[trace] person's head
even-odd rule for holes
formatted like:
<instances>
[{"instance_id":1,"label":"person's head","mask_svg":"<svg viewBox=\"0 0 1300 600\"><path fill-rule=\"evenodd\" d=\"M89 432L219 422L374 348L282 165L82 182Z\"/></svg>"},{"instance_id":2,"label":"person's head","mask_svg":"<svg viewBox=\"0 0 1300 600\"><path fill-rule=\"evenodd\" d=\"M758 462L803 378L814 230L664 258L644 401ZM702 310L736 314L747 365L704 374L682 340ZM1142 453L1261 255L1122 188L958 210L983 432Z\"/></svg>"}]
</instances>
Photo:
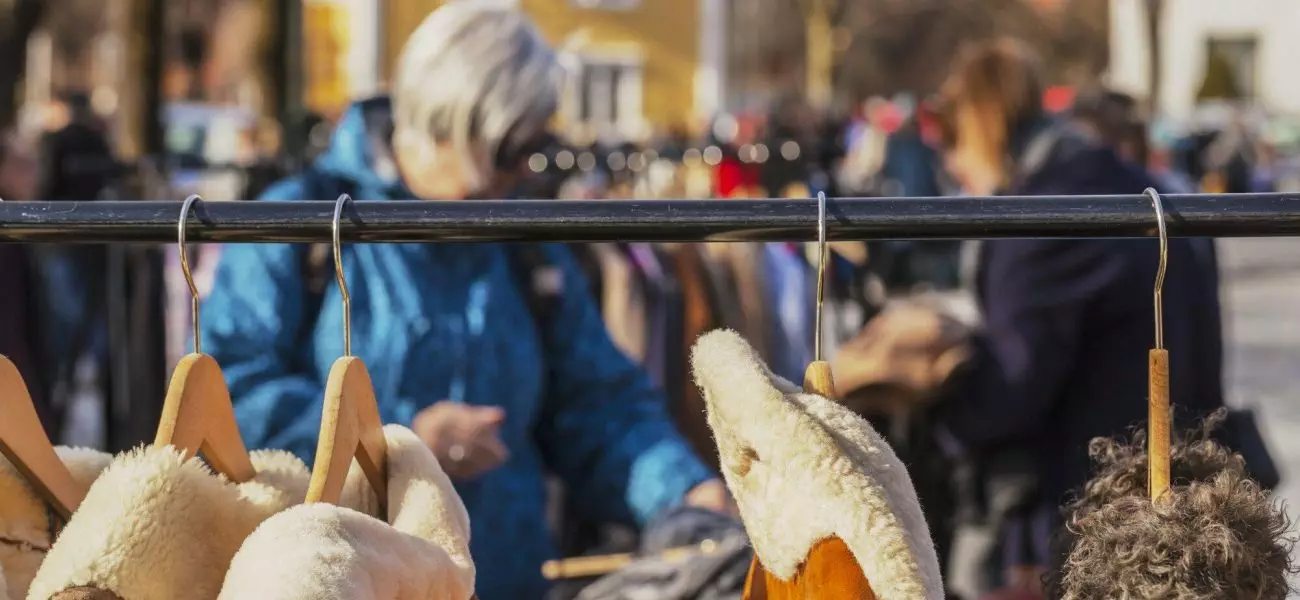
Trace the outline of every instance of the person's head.
<instances>
[{"instance_id":1,"label":"person's head","mask_svg":"<svg viewBox=\"0 0 1300 600\"><path fill-rule=\"evenodd\" d=\"M58 102L61 106L68 121L79 123L92 123L97 120L89 94L78 90L69 90L58 95Z\"/></svg>"},{"instance_id":2,"label":"person's head","mask_svg":"<svg viewBox=\"0 0 1300 600\"><path fill-rule=\"evenodd\" d=\"M463 0L446 4L429 15L406 42L395 69L392 94L394 118L393 144L395 160L408 187L419 197L430 199L454 199L475 196L497 196L509 191L522 165L535 150L558 106L563 71L554 52L524 14L502 2Z\"/></svg>"},{"instance_id":3,"label":"person's head","mask_svg":"<svg viewBox=\"0 0 1300 600\"><path fill-rule=\"evenodd\" d=\"M1015 137L1043 116L1042 99L1043 87L1038 59L1026 46L1017 41L1003 39L967 48L957 59L940 91L943 117L943 143L949 168L970 194L990 194L1007 181Z\"/></svg>"},{"instance_id":4,"label":"person's head","mask_svg":"<svg viewBox=\"0 0 1300 600\"><path fill-rule=\"evenodd\" d=\"M1113 90L1100 88L1081 93L1070 110L1070 117L1075 125L1105 143L1110 145L1124 158L1140 165L1147 165L1149 150L1146 126L1137 102L1132 96Z\"/></svg>"},{"instance_id":5,"label":"person's head","mask_svg":"<svg viewBox=\"0 0 1300 600\"><path fill-rule=\"evenodd\" d=\"M1224 419L1222 411L1208 419L1198 432L1174 443L1171 450L1172 484L1167 501L1153 504L1148 495L1145 434L1138 433L1129 441L1098 439L1092 442L1089 452L1100 468L1079 499L1067 506L1070 549L1063 569L1048 583L1053 596L1067 600L1089 600L1097 598L1158 598L1174 600L1285 599L1290 590L1288 580L1292 573L1290 523L1284 510L1248 476L1243 459L1211 439L1211 433Z\"/></svg>"}]
</instances>

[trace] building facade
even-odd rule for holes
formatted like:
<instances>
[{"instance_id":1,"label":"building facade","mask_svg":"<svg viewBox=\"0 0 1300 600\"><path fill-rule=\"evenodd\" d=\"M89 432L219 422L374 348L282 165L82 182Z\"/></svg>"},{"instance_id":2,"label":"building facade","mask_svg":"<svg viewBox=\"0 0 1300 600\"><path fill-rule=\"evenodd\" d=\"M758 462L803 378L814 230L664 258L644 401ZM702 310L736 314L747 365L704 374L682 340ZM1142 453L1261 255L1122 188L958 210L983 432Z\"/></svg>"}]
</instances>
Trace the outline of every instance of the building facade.
<instances>
[{"instance_id":1,"label":"building facade","mask_svg":"<svg viewBox=\"0 0 1300 600\"><path fill-rule=\"evenodd\" d=\"M1164 0L1160 30L1161 70L1159 96L1160 114L1181 121L1195 116L1198 100L1207 86L1223 87L1206 81L1208 72L1218 70L1230 72L1234 90L1244 102L1280 114L1300 115L1300 78L1294 77L1294 60L1300 53L1300 2L1292 0ZM1110 57L1109 80L1113 85L1142 97L1147 95L1150 84L1148 57L1150 42L1146 26L1146 0L1111 0Z\"/></svg>"},{"instance_id":2,"label":"building facade","mask_svg":"<svg viewBox=\"0 0 1300 600\"><path fill-rule=\"evenodd\" d=\"M559 52L570 74L561 110L560 126L567 130L613 139L638 139L652 132L680 126L694 127L725 106L726 96L726 29L728 0L517 0L517 4L532 17L543 34ZM448 0L387 0L383 9L383 73L388 74L408 36L429 12Z\"/></svg>"}]
</instances>

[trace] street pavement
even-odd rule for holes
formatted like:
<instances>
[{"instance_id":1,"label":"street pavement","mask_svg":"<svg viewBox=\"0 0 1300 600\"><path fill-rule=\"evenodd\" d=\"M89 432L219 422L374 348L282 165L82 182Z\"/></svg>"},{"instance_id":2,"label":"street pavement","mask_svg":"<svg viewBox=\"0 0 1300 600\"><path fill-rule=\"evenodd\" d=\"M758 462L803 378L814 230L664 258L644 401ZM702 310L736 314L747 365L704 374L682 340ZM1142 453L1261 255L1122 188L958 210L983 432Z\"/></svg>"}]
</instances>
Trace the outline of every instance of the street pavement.
<instances>
[{"instance_id":1,"label":"street pavement","mask_svg":"<svg viewBox=\"0 0 1300 600\"><path fill-rule=\"evenodd\" d=\"M1225 319L1226 386L1229 402L1237 406L1253 407L1260 412L1260 424L1285 477L1280 493L1295 508L1300 508L1300 460L1300 396L1297 392L1300 381L1300 240L1221 240L1219 244L1224 287L1222 296Z\"/></svg>"},{"instance_id":2,"label":"street pavement","mask_svg":"<svg viewBox=\"0 0 1300 600\"><path fill-rule=\"evenodd\" d=\"M1220 262L1224 286L1222 298L1225 317L1226 388L1229 402L1235 406L1252 407L1258 411L1259 424L1282 473L1283 481L1278 493L1293 519L1300 519L1300 239L1234 239L1219 241Z\"/></svg>"}]
</instances>

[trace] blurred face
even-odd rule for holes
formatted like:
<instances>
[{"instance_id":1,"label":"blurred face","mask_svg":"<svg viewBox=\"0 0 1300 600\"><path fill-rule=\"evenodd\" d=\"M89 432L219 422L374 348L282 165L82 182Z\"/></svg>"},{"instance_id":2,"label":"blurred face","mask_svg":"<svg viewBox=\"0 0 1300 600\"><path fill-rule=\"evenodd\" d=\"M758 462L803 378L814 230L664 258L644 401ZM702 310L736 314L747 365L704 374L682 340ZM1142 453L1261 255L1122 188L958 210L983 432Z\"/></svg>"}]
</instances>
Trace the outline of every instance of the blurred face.
<instances>
[{"instance_id":1,"label":"blurred face","mask_svg":"<svg viewBox=\"0 0 1300 600\"><path fill-rule=\"evenodd\" d=\"M430 146L416 143L394 144L394 157L404 182L417 197L429 200L444 200L463 199L502 188L512 182L514 178L491 167L486 152L481 148L470 147L468 162L459 150L450 143L441 143ZM480 182L478 173L486 174L485 181Z\"/></svg>"},{"instance_id":2,"label":"blurred face","mask_svg":"<svg viewBox=\"0 0 1300 600\"><path fill-rule=\"evenodd\" d=\"M472 144L468 153L468 159L451 143L438 143L431 146L419 141L403 141L400 135L394 142L394 157L406 186L418 197L429 200L482 198L487 199L507 198L516 189L521 177L526 171L528 157L546 147L545 132L523 137L523 142L511 141L510 135L493 156L484 145Z\"/></svg>"}]
</instances>

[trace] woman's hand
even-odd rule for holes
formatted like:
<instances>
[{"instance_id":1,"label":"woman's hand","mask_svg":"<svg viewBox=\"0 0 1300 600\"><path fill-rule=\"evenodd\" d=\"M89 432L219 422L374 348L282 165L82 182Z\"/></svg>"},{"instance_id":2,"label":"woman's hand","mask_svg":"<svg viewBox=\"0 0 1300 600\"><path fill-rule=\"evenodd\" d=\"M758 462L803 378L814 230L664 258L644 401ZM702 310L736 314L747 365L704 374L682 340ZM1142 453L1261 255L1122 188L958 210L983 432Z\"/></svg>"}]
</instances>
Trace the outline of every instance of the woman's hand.
<instances>
[{"instance_id":1,"label":"woman's hand","mask_svg":"<svg viewBox=\"0 0 1300 600\"><path fill-rule=\"evenodd\" d=\"M725 485L720 479L711 479L696 486L687 493L684 501L686 505L704 509L732 516L739 516L738 507Z\"/></svg>"},{"instance_id":2,"label":"woman's hand","mask_svg":"<svg viewBox=\"0 0 1300 600\"><path fill-rule=\"evenodd\" d=\"M411 428L433 452L443 469L454 479L465 480L475 478L503 464L509 457L509 452L500 437L500 426L504 422L505 412L500 407L478 406L448 401L442 401L429 406L416 415Z\"/></svg>"}]
</instances>

